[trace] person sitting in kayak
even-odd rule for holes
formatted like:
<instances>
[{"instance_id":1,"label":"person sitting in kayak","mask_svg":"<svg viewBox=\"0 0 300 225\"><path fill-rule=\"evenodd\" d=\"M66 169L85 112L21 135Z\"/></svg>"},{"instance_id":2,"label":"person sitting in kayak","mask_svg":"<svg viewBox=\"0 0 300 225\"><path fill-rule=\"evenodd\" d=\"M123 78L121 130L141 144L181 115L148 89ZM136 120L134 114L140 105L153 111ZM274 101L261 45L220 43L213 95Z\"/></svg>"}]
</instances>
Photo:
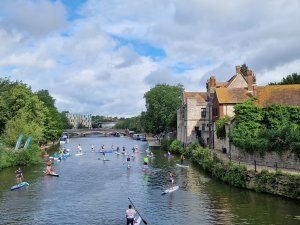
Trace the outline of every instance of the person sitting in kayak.
<instances>
[{"instance_id":1,"label":"person sitting in kayak","mask_svg":"<svg viewBox=\"0 0 300 225\"><path fill-rule=\"evenodd\" d=\"M15 171L16 175L16 179L17 183L21 183L22 181L23 176L22 172L20 168L17 168L19 169Z\"/></svg>"},{"instance_id":2,"label":"person sitting in kayak","mask_svg":"<svg viewBox=\"0 0 300 225\"><path fill-rule=\"evenodd\" d=\"M134 219L137 212L137 209L132 209L132 207L130 204L128 208L126 211L126 213L127 225L134 225Z\"/></svg>"},{"instance_id":3,"label":"person sitting in kayak","mask_svg":"<svg viewBox=\"0 0 300 225\"><path fill-rule=\"evenodd\" d=\"M173 175L171 171L168 171L169 179L169 187L171 191L173 188L174 180Z\"/></svg>"},{"instance_id":4,"label":"person sitting in kayak","mask_svg":"<svg viewBox=\"0 0 300 225\"><path fill-rule=\"evenodd\" d=\"M130 156L128 154L127 159L127 167L130 168Z\"/></svg>"}]
</instances>

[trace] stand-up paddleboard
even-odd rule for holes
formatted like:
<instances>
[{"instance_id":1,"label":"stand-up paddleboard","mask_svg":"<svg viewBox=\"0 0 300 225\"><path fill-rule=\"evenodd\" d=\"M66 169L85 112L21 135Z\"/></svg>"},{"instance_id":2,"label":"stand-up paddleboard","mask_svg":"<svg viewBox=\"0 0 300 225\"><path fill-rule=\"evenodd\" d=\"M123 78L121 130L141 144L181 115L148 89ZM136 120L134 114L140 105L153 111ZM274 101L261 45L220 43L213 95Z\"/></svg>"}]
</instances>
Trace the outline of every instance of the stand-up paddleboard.
<instances>
[{"instance_id":1,"label":"stand-up paddleboard","mask_svg":"<svg viewBox=\"0 0 300 225\"><path fill-rule=\"evenodd\" d=\"M115 152L115 154L120 155L122 153L118 152Z\"/></svg>"},{"instance_id":2,"label":"stand-up paddleboard","mask_svg":"<svg viewBox=\"0 0 300 225\"><path fill-rule=\"evenodd\" d=\"M140 216L136 216L134 220L134 225L140 225L141 221L141 217Z\"/></svg>"},{"instance_id":3,"label":"stand-up paddleboard","mask_svg":"<svg viewBox=\"0 0 300 225\"><path fill-rule=\"evenodd\" d=\"M52 176L59 177L59 174L52 172L54 173L49 173L45 171L42 171L47 175Z\"/></svg>"},{"instance_id":4,"label":"stand-up paddleboard","mask_svg":"<svg viewBox=\"0 0 300 225\"><path fill-rule=\"evenodd\" d=\"M180 164L176 164L176 166L184 168L189 168L189 166L184 165Z\"/></svg>"},{"instance_id":5,"label":"stand-up paddleboard","mask_svg":"<svg viewBox=\"0 0 300 225\"><path fill-rule=\"evenodd\" d=\"M11 187L11 191L18 189L19 189L29 186L29 183L25 182L21 182L21 183L15 185Z\"/></svg>"},{"instance_id":6,"label":"stand-up paddleboard","mask_svg":"<svg viewBox=\"0 0 300 225\"><path fill-rule=\"evenodd\" d=\"M174 186L171 190L170 188L162 192L162 195L166 195L165 194L173 192L179 189L179 186Z\"/></svg>"},{"instance_id":7,"label":"stand-up paddleboard","mask_svg":"<svg viewBox=\"0 0 300 225\"><path fill-rule=\"evenodd\" d=\"M108 153L112 153L112 151L110 150L108 151L103 151L105 152L101 151L98 151L98 153L106 153L104 154Z\"/></svg>"},{"instance_id":8,"label":"stand-up paddleboard","mask_svg":"<svg viewBox=\"0 0 300 225\"><path fill-rule=\"evenodd\" d=\"M84 154L82 153L76 153L75 156L82 156Z\"/></svg>"},{"instance_id":9,"label":"stand-up paddleboard","mask_svg":"<svg viewBox=\"0 0 300 225\"><path fill-rule=\"evenodd\" d=\"M109 161L110 161L110 159L106 159L98 158L98 160Z\"/></svg>"}]
</instances>

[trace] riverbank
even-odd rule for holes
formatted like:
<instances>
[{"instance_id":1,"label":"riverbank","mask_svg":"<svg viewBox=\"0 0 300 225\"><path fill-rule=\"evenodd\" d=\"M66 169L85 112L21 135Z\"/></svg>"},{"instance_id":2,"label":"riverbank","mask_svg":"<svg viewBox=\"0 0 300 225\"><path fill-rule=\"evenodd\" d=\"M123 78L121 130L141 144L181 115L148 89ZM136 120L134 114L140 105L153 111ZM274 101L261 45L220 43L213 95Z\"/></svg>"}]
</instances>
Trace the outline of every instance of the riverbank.
<instances>
[{"instance_id":1,"label":"riverbank","mask_svg":"<svg viewBox=\"0 0 300 225\"><path fill-rule=\"evenodd\" d=\"M295 199L300 199L300 176L296 174L285 173L279 170L275 172L271 172L266 170L257 171L249 169L244 165L240 165L232 161L226 161L221 158L210 150L196 146L197 145L192 145L187 148L183 148L177 144L172 143L170 146L170 151L173 153L182 154L191 159L195 163L213 176L230 185L241 188L244 188L258 192L268 193L278 195Z\"/></svg>"}]
</instances>

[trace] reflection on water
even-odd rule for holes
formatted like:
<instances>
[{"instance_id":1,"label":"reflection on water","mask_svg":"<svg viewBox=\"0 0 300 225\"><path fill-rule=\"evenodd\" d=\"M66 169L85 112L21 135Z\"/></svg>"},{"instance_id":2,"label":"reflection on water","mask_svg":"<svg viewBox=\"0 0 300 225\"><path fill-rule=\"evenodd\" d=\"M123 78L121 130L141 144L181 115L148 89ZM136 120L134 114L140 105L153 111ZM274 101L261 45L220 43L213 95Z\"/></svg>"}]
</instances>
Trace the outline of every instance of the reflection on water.
<instances>
[{"instance_id":1,"label":"reflection on water","mask_svg":"<svg viewBox=\"0 0 300 225\"><path fill-rule=\"evenodd\" d=\"M128 196L132 200L145 220L150 224L163 224L167 225L190 224L299 224L300 210L299 201L294 201L275 196L255 193L247 190L236 189L209 177L187 161L189 168L181 168L176 166L180 159L176 157L171 159L164 157L164 152L154 150L155 158L149 161L149 173L142 173L143 161L145 154L145 143L125 138L85 137L87 138L74 138L65 146L70 149L72 156L60 162L55 162L54 167L61 177L50 177L43 174L43 165L22 168L25 179L30 185L27 190L10 191L9 188L15 183L14 168L6 169L0 172L0 224L87 224L116 225L125 224L125 211L129 205ZM140 152L131 162L131 168L127 169L126 156L114 154L106 154L111 161L97 160L101 156L97 152L103 144L110 147L111 145L125 147L130 155L133 146L138 144ZM161 191L168 187L168 169L174 173L175 185L179 185L180 189L170 194L162 196ZM81 144L84 154L80 156L74 156L78 144ZM93 143L95 152L90 151Z\"/></svg>"}]
</instances>

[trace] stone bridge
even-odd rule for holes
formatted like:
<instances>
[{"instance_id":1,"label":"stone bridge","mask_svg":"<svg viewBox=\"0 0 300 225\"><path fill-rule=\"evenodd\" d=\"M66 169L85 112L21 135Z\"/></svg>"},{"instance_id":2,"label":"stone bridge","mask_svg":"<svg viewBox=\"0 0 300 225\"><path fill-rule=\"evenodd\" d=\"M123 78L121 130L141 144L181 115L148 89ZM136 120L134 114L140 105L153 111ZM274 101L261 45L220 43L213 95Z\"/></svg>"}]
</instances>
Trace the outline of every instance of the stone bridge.
<instances>
[{"instance_id":1,"label":"stone bridge","mask_svg":"<svg viewBox=\"0 0 300 225\"><path fill-rule=\"evenodd\" d=\"M100 128L94 128L90 129L68 129L63 132L66 133L70 136L82 136L95 135L112 136L127 135L127 133L125 129L118 129Z\"/></svg>"}]
</instances>

